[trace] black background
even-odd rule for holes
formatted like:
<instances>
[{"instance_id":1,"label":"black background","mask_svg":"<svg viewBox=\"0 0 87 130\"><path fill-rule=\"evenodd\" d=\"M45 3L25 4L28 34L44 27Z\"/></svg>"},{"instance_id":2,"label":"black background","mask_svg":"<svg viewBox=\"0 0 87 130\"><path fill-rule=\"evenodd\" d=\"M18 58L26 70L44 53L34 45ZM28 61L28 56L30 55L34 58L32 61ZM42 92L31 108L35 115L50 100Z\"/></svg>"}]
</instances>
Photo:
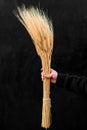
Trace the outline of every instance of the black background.
<instances>
[{"instance_id":1,"label":"black background","mask_svg":"<svg viewBox=\"0 0 87 130\"><path fill-rule=\"evenodd\" d=\"M52 66L58 71L62 73L67 73L74 74L82 76L87 76L87 1L85 0L26 0L0 0L0 127L3 129L28 129L32 130L36 129L41 130L41 119L42 97L42 83L40 77L41 62L37 54L32 41L26 30L17 19L14 15L13 12L17 5L21 6L23 2L27 7L32 5L40 7L46 11L53 21L54 33L54 48L52 58ZM52 125L49 130L65 129L68 128L70 129L81 128L87 128L87 123L86 125L87 117L87 101L86 96L71 92L56 86L51 86L52 110Z\"/></svg>"}]
</instances>

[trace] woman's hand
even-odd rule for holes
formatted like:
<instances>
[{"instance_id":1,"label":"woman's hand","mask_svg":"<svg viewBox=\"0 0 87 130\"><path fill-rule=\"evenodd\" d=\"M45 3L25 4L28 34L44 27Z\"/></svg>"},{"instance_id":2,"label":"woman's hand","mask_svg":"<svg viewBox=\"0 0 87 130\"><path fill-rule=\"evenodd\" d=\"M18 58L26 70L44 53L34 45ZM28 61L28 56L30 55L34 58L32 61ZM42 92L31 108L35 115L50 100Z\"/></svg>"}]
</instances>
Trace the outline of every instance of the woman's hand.
<instances>
[{"instance_id":1,"label":"woman's hand","mask_svg":"<svg viewBox=\"0 0 87 130\"><path fill-rule=\"evenodd\" d=\"M58 74L58 72L51 68L50 70L50 74L44 74L42 68L41 71L41 77L42 81L46 78L50 79L51 83L54 83L55 84L57 80Z\"/></svg>"}]
</instances>

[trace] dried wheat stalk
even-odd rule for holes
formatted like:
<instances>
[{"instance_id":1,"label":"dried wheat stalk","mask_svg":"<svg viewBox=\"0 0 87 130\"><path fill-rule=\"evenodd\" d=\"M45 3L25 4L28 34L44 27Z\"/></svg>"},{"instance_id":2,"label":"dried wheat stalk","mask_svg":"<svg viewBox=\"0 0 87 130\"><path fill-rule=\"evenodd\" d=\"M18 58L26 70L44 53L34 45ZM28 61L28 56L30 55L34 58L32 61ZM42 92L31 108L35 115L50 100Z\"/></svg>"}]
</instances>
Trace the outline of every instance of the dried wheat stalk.
<instances>
[{"instance_id":1,"label":"dried wheat stalk","mask_svg":"<svg viewBox=\"0 0 87 130\"><path fill-rule=\"evenodd\" d=\"M45 15L44 11L34 7L29 8L25 8L25 6L21 7L23 8L17 7L17 11L16 16L19 20L24 26L27 30L32 39L36 49L37 53L40 57L41 58L42 66L44 74L46 74L50 73L51 59L53 47L53 28L51 20ZM41 126L46 129L49 128L52 122L51 117L51 107L50 90L50 79L44 79L43 84L43 98L42 115L42 122Z\"/></svg>"}]
</instances>

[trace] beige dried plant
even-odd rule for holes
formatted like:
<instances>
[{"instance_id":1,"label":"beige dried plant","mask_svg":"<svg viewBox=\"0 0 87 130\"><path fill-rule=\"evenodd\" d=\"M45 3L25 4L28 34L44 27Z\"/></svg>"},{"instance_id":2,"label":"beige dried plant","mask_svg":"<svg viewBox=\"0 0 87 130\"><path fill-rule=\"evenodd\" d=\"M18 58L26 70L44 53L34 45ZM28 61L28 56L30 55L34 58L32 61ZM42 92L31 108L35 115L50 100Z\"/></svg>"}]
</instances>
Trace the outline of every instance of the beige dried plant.
<instances>
[{"instance_id":1,"label":"beige dried plant","mask_svg":"<svg viewBox=\"0 0 87 130\"><path fill-rule=\"evenodd\" d=\"M33 7L27 8L24 6L22 7L17 7L17 12L15 14L18 19L23 25L26 29L31 37L35 46L37 53L40 57L42 65L43 71L44 74L48 74L50 73L51 61L52 54L53 48L53 27L52 22L44 12L43 10ZM49 128L52 122L51 111L51 106L50 89L50 79L46 79L46 77L43 82L43 95L42 112L42 120L41 125L42 127L47 129L48 128Z\"/></svg>"}]
</instances>

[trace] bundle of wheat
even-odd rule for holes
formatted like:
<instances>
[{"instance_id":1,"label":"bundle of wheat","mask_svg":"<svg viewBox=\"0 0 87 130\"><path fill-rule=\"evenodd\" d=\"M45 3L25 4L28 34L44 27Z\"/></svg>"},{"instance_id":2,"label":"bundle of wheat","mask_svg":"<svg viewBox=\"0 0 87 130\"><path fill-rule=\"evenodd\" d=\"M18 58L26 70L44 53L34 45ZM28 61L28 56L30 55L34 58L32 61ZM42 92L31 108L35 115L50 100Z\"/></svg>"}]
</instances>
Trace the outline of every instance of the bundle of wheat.
<instances>
[{"instance_id":1,"label":"bundle of wheat","mask_svg":"<svg viewBox=\"0 0 87 130\"><path fill-rule=\"evenodd\" d=\"M45 74L46 74L50 73L51 61L52 54L53 48L53 29L52 22L45 14L43 10L33 7L27 8L24 6L22 7L17 7L16 17L18 18L18 19L24 26L27 30L32 39L36 49L38 55L40 56L42 64L43 72ZM49 128L52 122L51 111L51 107L50 90L50 79L44 79L43 84L43 97L42 114L42 122L41 126L46 129Z\"/></svg>"}]
</instances>

